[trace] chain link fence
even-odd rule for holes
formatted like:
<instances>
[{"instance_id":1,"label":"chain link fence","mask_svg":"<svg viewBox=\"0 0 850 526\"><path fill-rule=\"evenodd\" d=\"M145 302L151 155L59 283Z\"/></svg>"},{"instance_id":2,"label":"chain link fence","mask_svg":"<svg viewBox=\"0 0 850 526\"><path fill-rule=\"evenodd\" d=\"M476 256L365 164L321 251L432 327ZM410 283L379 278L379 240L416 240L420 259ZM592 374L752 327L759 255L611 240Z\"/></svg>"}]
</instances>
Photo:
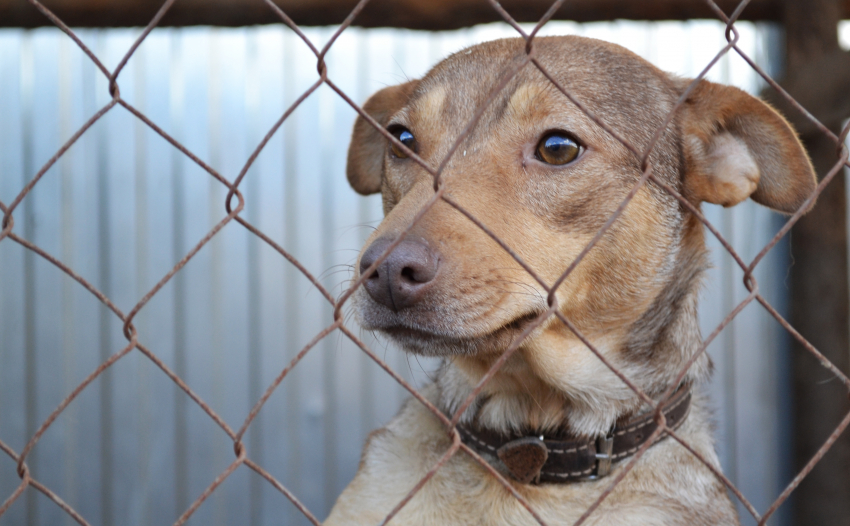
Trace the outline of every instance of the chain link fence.
<instances>
[{"instance_id":1,"label":"chain link fence","mask_svg":"<svg viewBox=\"0 0 850 526\"><path fill-rule=\"evenodd\" d=\"M167 0L113 70L108 69L88 46L69 28L37 0L29 1L76 43L108 81L109 101L90 117L35 174L11 202L0 204L3 215L0 242L15 242L61 270L100 301L122 324L126 345L107 358L64 398L19 452L0 441L0 447L16 464L21 483L0 507L0 518L24 492L39 491L82 526L90 522L32 474L26 462L42 437L73 400L117 362L136 351L149 360L196 404L233 444L234 459L183 512L174 525L184 524L230 475L241 469L251 469L287 498L312 524L321 524L314 514L253 456L246 435L263 406L295 367L323 340L334 334L347 338L430 411L444 424L453 445L382 522L387 524L453 455L469 455L503 485L541 526L546 524L524 497L487 462L462 442L456 426L461 414L534 329L555 316L648 405L654 408L658 428L576 523L583 524L635 465L655 439L665 433L690 451L717 476L759 524L765 524L850 424L849 412L818 451L766 510L757 510L733 483L678 435L675 430L667 427L661 411L674 389L655 401L640 390L628 377L607 362L594 345L558 309L555 291L616 221L640 189L649 182L663 188L693 214L724 247L744 273L744 284L749 292L709 334L679 374L679 380L721 332L749 303L758 303L849 389L850 379L803 338L761 294L753 274L756 267L809 208L829 182L848 165L848 152L844 145L850 124L837 137L798 104L738 46L738 34L734 23L749 1L744 0L729 17L710 0L705 1L727 26L727 42L690 85L646 149L640 150L589 111L547 71L535 56L534 37L565 1L556 1L531 32L525 30L494 0L490 0L491 7L526 40L526 54L517 62L506 65L502 75L439 166L432 166L411 152L410 157L434 177L434 193L417 218L440 201L455 209L502 247L549 295L549 309L535 319L498 359L454 415L444 415L371 348L346 321L343 309L354 291L363 284L363 276L336 298L307 267L262 230L244 214L248 198L239 188L262 150L297 108L325 84L390 141L404 147L369 115L334 81L325 60L328 51L369 1L362 0L321 48L314 44L284 12L270 0L265 2L314 54L319 78L276 120L233 179L226 178L121 96L119 76L135 52L174 2ZM35 244L15 226L15 210L76 141L115 106L122 106L144 125L154 131L221 185L225 197L218 221L128 312L121 311L109 296L56 257ZM441 180L443 169L503 87L523 68L536 68L568 99L639 159L644 173L627 197L555 283L547 283L482 222L447 194ZM751 261L745 261L712 223L677 191L653 176L649 157L656 142L693 87L725 54L738 53L749 65L836 145L836 164L821 179L816 191ZM231 222L239 225L276 252L309 281L333 312L324 328L303 347L260 396L239 427L232 426L185 382L178 363L173 368L141 341L135 320L147 305L181 270ZM373 271L402 239L401 235L369 269ZM404 233L408 232L417 224L415 220Z\"/></svg>"}]
</instances>

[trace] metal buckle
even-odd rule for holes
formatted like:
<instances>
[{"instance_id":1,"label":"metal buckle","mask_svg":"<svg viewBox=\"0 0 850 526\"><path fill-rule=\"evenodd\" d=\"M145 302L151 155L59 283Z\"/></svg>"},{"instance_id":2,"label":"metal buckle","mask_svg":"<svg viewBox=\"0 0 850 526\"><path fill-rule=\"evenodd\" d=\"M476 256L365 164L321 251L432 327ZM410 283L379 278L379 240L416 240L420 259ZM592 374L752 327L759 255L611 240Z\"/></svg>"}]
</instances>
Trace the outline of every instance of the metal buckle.
<instances>
[{"instance_id":1,"label":"metal buckle","mask_svg":"<svg viewBox=\"0 0 850 526\"><path fill-rule=\"evenodd\" d=\"M613 433L609 431L609 433L605 436L599 437L596 442L596 465L595 478L606 476L611 471L613 444Z\"/></svg>"}]
</instances>

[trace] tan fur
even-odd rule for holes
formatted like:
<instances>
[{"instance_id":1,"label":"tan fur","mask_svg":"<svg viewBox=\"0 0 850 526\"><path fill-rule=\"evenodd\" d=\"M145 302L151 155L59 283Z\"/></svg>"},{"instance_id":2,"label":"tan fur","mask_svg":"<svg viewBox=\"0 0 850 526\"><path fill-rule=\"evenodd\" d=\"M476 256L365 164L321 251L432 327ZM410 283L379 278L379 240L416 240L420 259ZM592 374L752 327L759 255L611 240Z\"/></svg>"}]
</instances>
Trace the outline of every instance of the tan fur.
<instances>
[{"instance_id":1,"label":"tan fur","mask_svg":"<svg viewBox=\"0 0 850 526\"><path fill-rule=\"evenodd\" d=\"M509 245L547 283L554 283L609 217L641 176L640 160L572 104L532 66L527 66L500 92L444 170L445 191ZM640 189L624 213L556 292L560 309L615 366L652 397L662 394L700 345L696 306L699 284L707 260L702 225L665 191L651 182ZM439 201L409 232L439 255L439 272L426 296L413 306L395 312L374 301L362 287L353 296L355 312L364 328L382 331L410 352L445 357L441 373L425 394L447 414L455 411L487 370L536 315L547 309L545 290L501 247L450 205ZM815 187L812 167L789 125L767 105L737 89L701 81L664 132L650 155L654 175L698 205L704 201L730 206L749 197L786 213L798 208ZM618 420L644 410L637 396L553 316L535 330L488 384L462 420L504 431L532 428L547 431L565 429L586 437L603 434ZM639 149L643 150L689 83L662 72L620 46L578 37L536 38L538 59L581 103ZM419 156L436 167L507 66L525 52L522 40L508 39L479 45L447 58L421 80L383 90L367 101L366 108L384 126L404 126L415 136ZM670 438L655 444L590 519L589 524L717 525L738 523L723 486L707 468ZM369 439L357 476L339 499L326 525L378 524L449 448L446 432L436 418L417 402L409 401L387 427ZM453 457L399 514L391 524L535 524L534 520L494 478L461 452ZM410 159L390 156L386 140L359 117L354 130L347 171L352 184L360 193L382 191L386 217L368 241L399 236L433 193L432 176ZM594 482L515 486L549 524L572 524L610 482L607 478ZM540 138L552 130L567 131L586 148L576 161L562 166L545 165L533 155ZM717 466L704 399L698 396L680 433L713 465ZM685 380L699 386L711 371L707 355L692 365Z\"/></svg>"}]
</instances>

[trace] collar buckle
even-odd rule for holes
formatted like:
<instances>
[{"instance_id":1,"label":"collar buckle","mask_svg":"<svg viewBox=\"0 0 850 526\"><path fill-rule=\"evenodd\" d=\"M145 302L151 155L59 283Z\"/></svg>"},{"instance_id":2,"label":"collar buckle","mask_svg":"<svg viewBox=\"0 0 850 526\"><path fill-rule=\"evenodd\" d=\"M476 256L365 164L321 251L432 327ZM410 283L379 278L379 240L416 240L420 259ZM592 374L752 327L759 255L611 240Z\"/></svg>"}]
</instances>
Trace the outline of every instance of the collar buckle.
<instances>
[{"instance_id":1,"label":"collar buckle","mask_svg":"<svg viewBox=\"0 0 850 526\"><path fill-rule=\"evenodd\" d=\"M601 436L596 440L596 469L593 478L605 477L610 472L613 458L612 452L614 439L613 436L613 428L607 435Z\"/></svg>"}]
</instances>

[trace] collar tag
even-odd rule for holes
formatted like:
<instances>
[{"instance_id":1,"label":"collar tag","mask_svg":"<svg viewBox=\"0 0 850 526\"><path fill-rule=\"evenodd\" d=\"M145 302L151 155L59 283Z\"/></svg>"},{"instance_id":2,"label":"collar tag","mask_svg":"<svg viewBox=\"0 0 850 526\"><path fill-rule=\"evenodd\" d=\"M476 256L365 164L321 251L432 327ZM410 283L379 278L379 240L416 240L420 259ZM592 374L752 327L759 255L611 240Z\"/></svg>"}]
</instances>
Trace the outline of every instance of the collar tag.
<instances>
[{"instance_id":1,"label":"collar tag","mask_svg":"<svg viewBox=\"0 0 850 526\"><path fill-rule=\"evenodd\" d=\"M539 480L540 472L548 457L548 450L544 442L537 437L531 436L517 439L506 443L497 450L497 455L508 470L512 477L523 483L530 483Z\"/></svg>"}]
</instances>

